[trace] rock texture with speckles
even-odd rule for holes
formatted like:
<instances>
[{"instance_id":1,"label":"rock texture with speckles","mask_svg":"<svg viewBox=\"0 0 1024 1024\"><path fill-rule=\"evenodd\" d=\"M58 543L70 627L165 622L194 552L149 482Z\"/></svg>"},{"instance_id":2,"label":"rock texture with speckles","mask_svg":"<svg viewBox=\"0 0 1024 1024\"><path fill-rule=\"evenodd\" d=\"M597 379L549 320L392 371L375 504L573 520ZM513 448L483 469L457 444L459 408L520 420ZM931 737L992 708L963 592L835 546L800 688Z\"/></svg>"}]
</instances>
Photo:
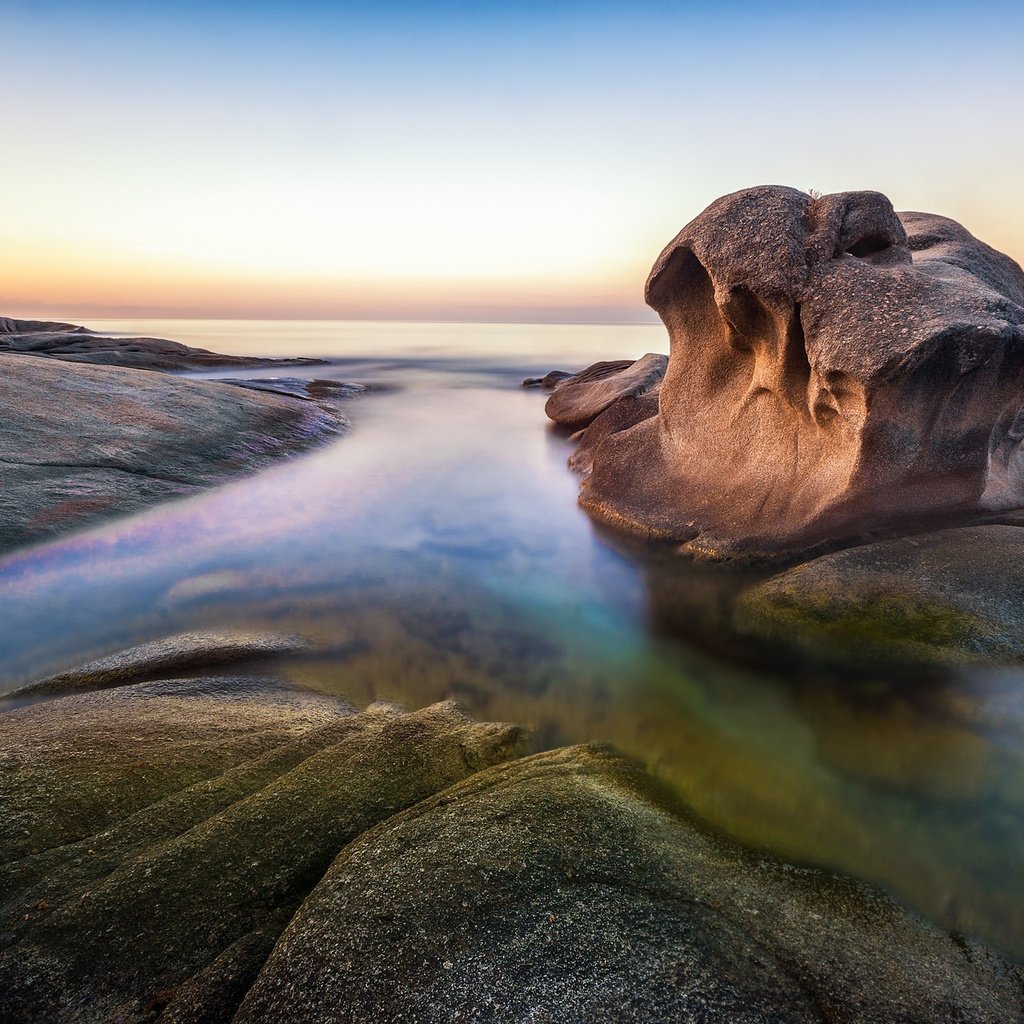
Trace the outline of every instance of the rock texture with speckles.
<instances>
[{"instance_id":1,"label":"rock texture with speckles","mask_svg":"<svg viewBox=\"0 0 1024 1024\"><path fill-rule=\"evenodd\" d=\"M602 425L598 415L583 441L581 502L595 517L635 533L685 542L695 552L714 556L773 557L868 532L926 521L947 521L1024 505L1024 273L1013 260L983 244L953 220L929 214L895 213L884 195L861 192L812 197L793 189L769 185L724 196L683 229L658 258L647 283L647 300L669 328L670 355L655 414ZM601 416L615 417L614 403Z\"/></svg>"},{"instance_id":2,"label":"rock texture with speckles","mask_svg":"<svg viewBox=\"0 0 1024 1024\"><path fill-rule=\"evenodd\" d=\"M287 921L342 848L373 825L515 752L523 732L518 727L474 723L454 704L444 703L411 713L379 703L358 714L339 699L301 693L267 681L228 678L143 684L53 701L0 715L0 953L0 1021L12 1022L140 1022L156 1019L206 1024L228 1021Z\"/></svg>"},{"instance_id":3,"label":"rock texture with speckles","mask_svg":"<svg viewBox=\"0 0 1024 1024\"><path fill-rule=\"evenodd\" d=\"M0 715L0 1019L7 1024L144 1024L258 1024L513 1022L568 1024L694 1020L714 1024L1015 1022L1022 1020L1022 973L991 950L926 924L870 887L758 855L710 833L634 762L602 746L570 747L515 760L524 735L518 726L474 722L451 701L410 712L380 702L359 713L339 698L300 691L263 677L219 677L138 683L50 700Z\"/></svg>"},{"instance_id":4,"label":"rock texture with speckles","mask_svg":"<svg viewBox=\"0 0 1024 1024\"><path fill-rule=\"evenodd\" d=\"M289 1024L485 1021L489 1024L691 1021L737 1024L979 1022L1021 1021L1021 973L992 954L925 924L866 886L759 857L709 834L681 813L638 766L603 748L575 746L488 769L381 824L343 851L283 934L234 1020L239 1024Z\"/></svg>"}]
</instances>

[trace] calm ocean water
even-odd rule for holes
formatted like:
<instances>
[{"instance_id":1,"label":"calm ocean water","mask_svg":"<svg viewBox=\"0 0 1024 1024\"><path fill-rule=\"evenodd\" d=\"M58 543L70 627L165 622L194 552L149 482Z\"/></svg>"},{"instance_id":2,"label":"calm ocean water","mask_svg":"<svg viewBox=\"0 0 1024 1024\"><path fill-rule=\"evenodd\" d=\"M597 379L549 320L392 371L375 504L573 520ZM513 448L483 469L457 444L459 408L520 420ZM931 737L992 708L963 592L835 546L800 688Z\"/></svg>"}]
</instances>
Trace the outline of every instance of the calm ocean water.
<instances>
[{"instance_id":1,"label":"calm ocean water","mask_svg":"<svg viewBox=\"0 0 1024 1024\"><path fill-rule=\"evenodd\" d=\"M778 663L770 670L736 647L727 627L729 598L746 578L631 550L594 528L576 506L577 482L565 465L570 443L545 425L542 394L518 386L524 376L667 348L661 327L152 320L87 322L94 329L171 338L232 354L324 356L331 365L286 372L385 386L348 403L353 431L328 447L250 479L16 554L0 563L0 690L117 649L186 629L247 628L298 631L314 640L312 653L274 666L299 685L348 695L355 703L390 697L412 707L454 696L478 716L530 724L536 748L578 741L609 741L634 754L680 791L703 818L755 848L876 882L935 921L990 940L1024 957L1024 685L1018 672L836 679Z\"/></svg>"}]
</instances>

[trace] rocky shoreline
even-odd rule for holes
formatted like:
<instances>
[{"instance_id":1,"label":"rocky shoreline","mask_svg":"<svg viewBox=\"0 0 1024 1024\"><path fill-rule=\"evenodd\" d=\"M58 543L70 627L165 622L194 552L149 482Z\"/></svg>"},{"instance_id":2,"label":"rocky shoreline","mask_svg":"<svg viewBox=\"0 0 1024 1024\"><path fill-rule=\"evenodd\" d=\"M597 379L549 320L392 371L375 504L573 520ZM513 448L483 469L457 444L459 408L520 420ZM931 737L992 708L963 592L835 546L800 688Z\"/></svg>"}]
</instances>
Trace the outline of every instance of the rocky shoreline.
<instances>
[{"instance_id":1,"label":"rocky shoreline","mask_svg":"<svg viewBox=\"0 0 1024 1024\"><path fill-rule=\"evenodd\" d=\"M30 683L9 696L0 728L0 1023L438 1022L857 1022L1024 1021L1024 969L1000 950L931 923L871 885L777 859L718 833L636 761L603 744L532 751L522 724L475 721L451 700L410 711L383 701L363 707L268 676L266 662L308 649L301 635L197 632L166 637ZM735 635L826 664L964 665L1024 662L1016 564L1023 549L1020 402L1024 272L944 218L895 212L876 192L820 197L769 187L722 198L675 239L653 268L647 293L669 329L672 351L527 381L551 390L546 414L578 442L570 464L582 476L581 503L600 521L699 559L771 564L715 610ZM0 545L8 548L226 481L338 435L347 424L336 404L359 387L301 378L190 380L166 371L259 364L153 339L104 339L74 325L1 320Z\"/></svg>"},{"instance_id":2,"label":"rocky shoreline","mask_svg":"<svg viewBox=\"0 0 1024 1024\"><path fill-rule=\"evenodd\" d=\"M217 367L231 368L306 365L320 360L247 358L219 355L157 339L108 339L69 325L0 319L0 403L5 411L0 427L0 553L108 518L141 510L163 500L185 496L266 467L283 458L313 448L346 431L349 421L336 403L361 389L332 381L187 379L165 371Z\"/></svg>"},{"instance_id":3,"label":"rocky shoreline","mask_svg":"<svg viewBox=\"0 0 1024 1024\"><path fill-rule=\"evenodd\" d=\"M256 368L272 366L300 366L325 365L325 360L306 357L256 357L224 355L170 340L145 337L115 337L99 334L82 326L61 322L37 321L0 317L0 353L22 354L71 362L122 366L139 369L173 371L231 368Z\"/></svg>"},{"instance_id":4,"label":"rocky shoreline","mask_svg":"<svg viewBox=\"0 0 1024 1024\"><path fill-rule=\"evenodd\" d=\"M126 669L121 685L91 693L74 692L0 716L0 860L0 1020L9 1021L317 1022L682 1020L723 1021L1007 1021L1023 1019L1024 973L991 949L931 926L870 887L751 852L708 830L634 762L603 746L576 746L520 757L525 732L515 725L475 723L451 702L408 713L387 703L357 711L341 699L294 690L266 677L181 678L138 683ZM145 667L146 658L127 652L121 664Z\"/></svg>"}]
</instances>

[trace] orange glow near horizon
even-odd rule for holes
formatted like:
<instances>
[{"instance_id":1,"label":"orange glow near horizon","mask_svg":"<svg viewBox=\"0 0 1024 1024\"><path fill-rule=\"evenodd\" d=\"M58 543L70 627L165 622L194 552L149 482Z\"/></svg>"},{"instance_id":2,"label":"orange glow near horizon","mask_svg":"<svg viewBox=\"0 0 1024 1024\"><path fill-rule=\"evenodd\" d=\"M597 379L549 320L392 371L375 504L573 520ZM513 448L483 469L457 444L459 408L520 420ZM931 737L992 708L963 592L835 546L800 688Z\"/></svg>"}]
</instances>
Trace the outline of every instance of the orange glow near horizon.
<instances>
[{"instance_id":1,"label":"orange glow near horizon","mask_svg":"<svg viewBox=\"0 0 1024 1024\"><path fill-rule=\"evenodd\" d=\"M1024 205L1015 202L1024 137L1013 131L1024 75L1014 39L1022 8L1005 3L885 6L885 24L787 0L767 19L745 5L654 5L471 5L422 12L332 5L140 5L137 10L98 1L63 5L57 18L28 3L4 13L6 87L0 90L0 122L9 143L0 198L0 315L644 321L653 318L641 300L646 274L665 243L717 196L753 185L779 183L828 192L867 188L885 192L897 207L952 216L986 242L1020 260L1024 255ZM835 38L851 53L864 51L885 75L836 74ZM909 37L932 76L905 49Z\"/></svg>"}]
</instances>

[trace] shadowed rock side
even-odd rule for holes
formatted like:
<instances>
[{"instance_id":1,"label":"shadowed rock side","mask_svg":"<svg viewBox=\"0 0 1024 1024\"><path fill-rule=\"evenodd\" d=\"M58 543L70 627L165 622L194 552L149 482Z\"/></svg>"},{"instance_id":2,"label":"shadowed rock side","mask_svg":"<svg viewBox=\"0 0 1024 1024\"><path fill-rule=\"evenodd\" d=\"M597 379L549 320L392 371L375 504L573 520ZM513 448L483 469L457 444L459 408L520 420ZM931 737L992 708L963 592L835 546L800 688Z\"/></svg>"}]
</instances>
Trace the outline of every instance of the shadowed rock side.
<instances>
[{"instance_id":1,"label":"shadowed rock side","mask_svg":"<svg viewBox=\"0 0 1024 1024\"><path fill-rule=\"evenodd\" d=\"M774 555L873 530L931 519L944 521L1024 505L1024 404L1024 271L947 218L922 213L895 214L885 196L870 191L817 197L774 185L736 193L717 200L678 235L657 260L647 284L647 300L668 326L671 348L656 415L624 422L583 441L581 502L596 517L636 533L690 543L690 549L712 555ZM572 388L571 380L555 387L549 406Z\"/></svg>"},{"instance_id":2,"label":"shadowed rock side","mask_svg":"<svg viewBox=\"0 0 1024 1024\"><path fill-rule=\"evenodd\" d=\"M496 767L516 754L523 732L514 726L473 723L451 702L408 713L382 703L358 713L340 699L293 691L270 680L223 678L139 684L60 699L0 715L0 1020L6 1022L221 1022L554 1021L1014 1021L1022 1019L1020 973L992 952L927 926L865 886L780 864L710 835L660 792L636 764L602 748L572 747Z\"/></svg>"},{"instance_id":3,"label":"shadowed rock side","mask_svg":"<svg viewBox=\"0 0 1024 1024\"><path fill-rule=\"evenodd\" d=\"M107 337L96 334L84 327L66 323L23 320L0 317L0 351L84 363L116 365L142 369L170 371L230 367L256 367L280 365L323 365L326 360L300 357L271 358L225 355L164 339Z\"/></svg>"},{"instance_id":4,"label":"shadowed rock side","mask_svg":"<svg viewBox=\"0 0 1024 1024\"><path fill-rule=\"evenodd\" d=\"M136 511L165 499L189 494L267 466L282 457L314 446L342 431L348 422L334 407L207 381L190 380L117 367L79 366L72 368L58 362L0 354L0 551L114 515Z\"/></svg>"},{"instance_id":5,"label":"shadowed rock side","mask_svg":"<svg viewBox=\"0 0 1024 1024\"><path fill-rule=\"evenodd\" d=\"M766 638L814 662L844 668L899 664L940 666L1024 662L1024 528L1003 524L945 530L851 548L819 557L757 585L740 596L732 616L741 632Z\"/></svg>"}]
</instances>

